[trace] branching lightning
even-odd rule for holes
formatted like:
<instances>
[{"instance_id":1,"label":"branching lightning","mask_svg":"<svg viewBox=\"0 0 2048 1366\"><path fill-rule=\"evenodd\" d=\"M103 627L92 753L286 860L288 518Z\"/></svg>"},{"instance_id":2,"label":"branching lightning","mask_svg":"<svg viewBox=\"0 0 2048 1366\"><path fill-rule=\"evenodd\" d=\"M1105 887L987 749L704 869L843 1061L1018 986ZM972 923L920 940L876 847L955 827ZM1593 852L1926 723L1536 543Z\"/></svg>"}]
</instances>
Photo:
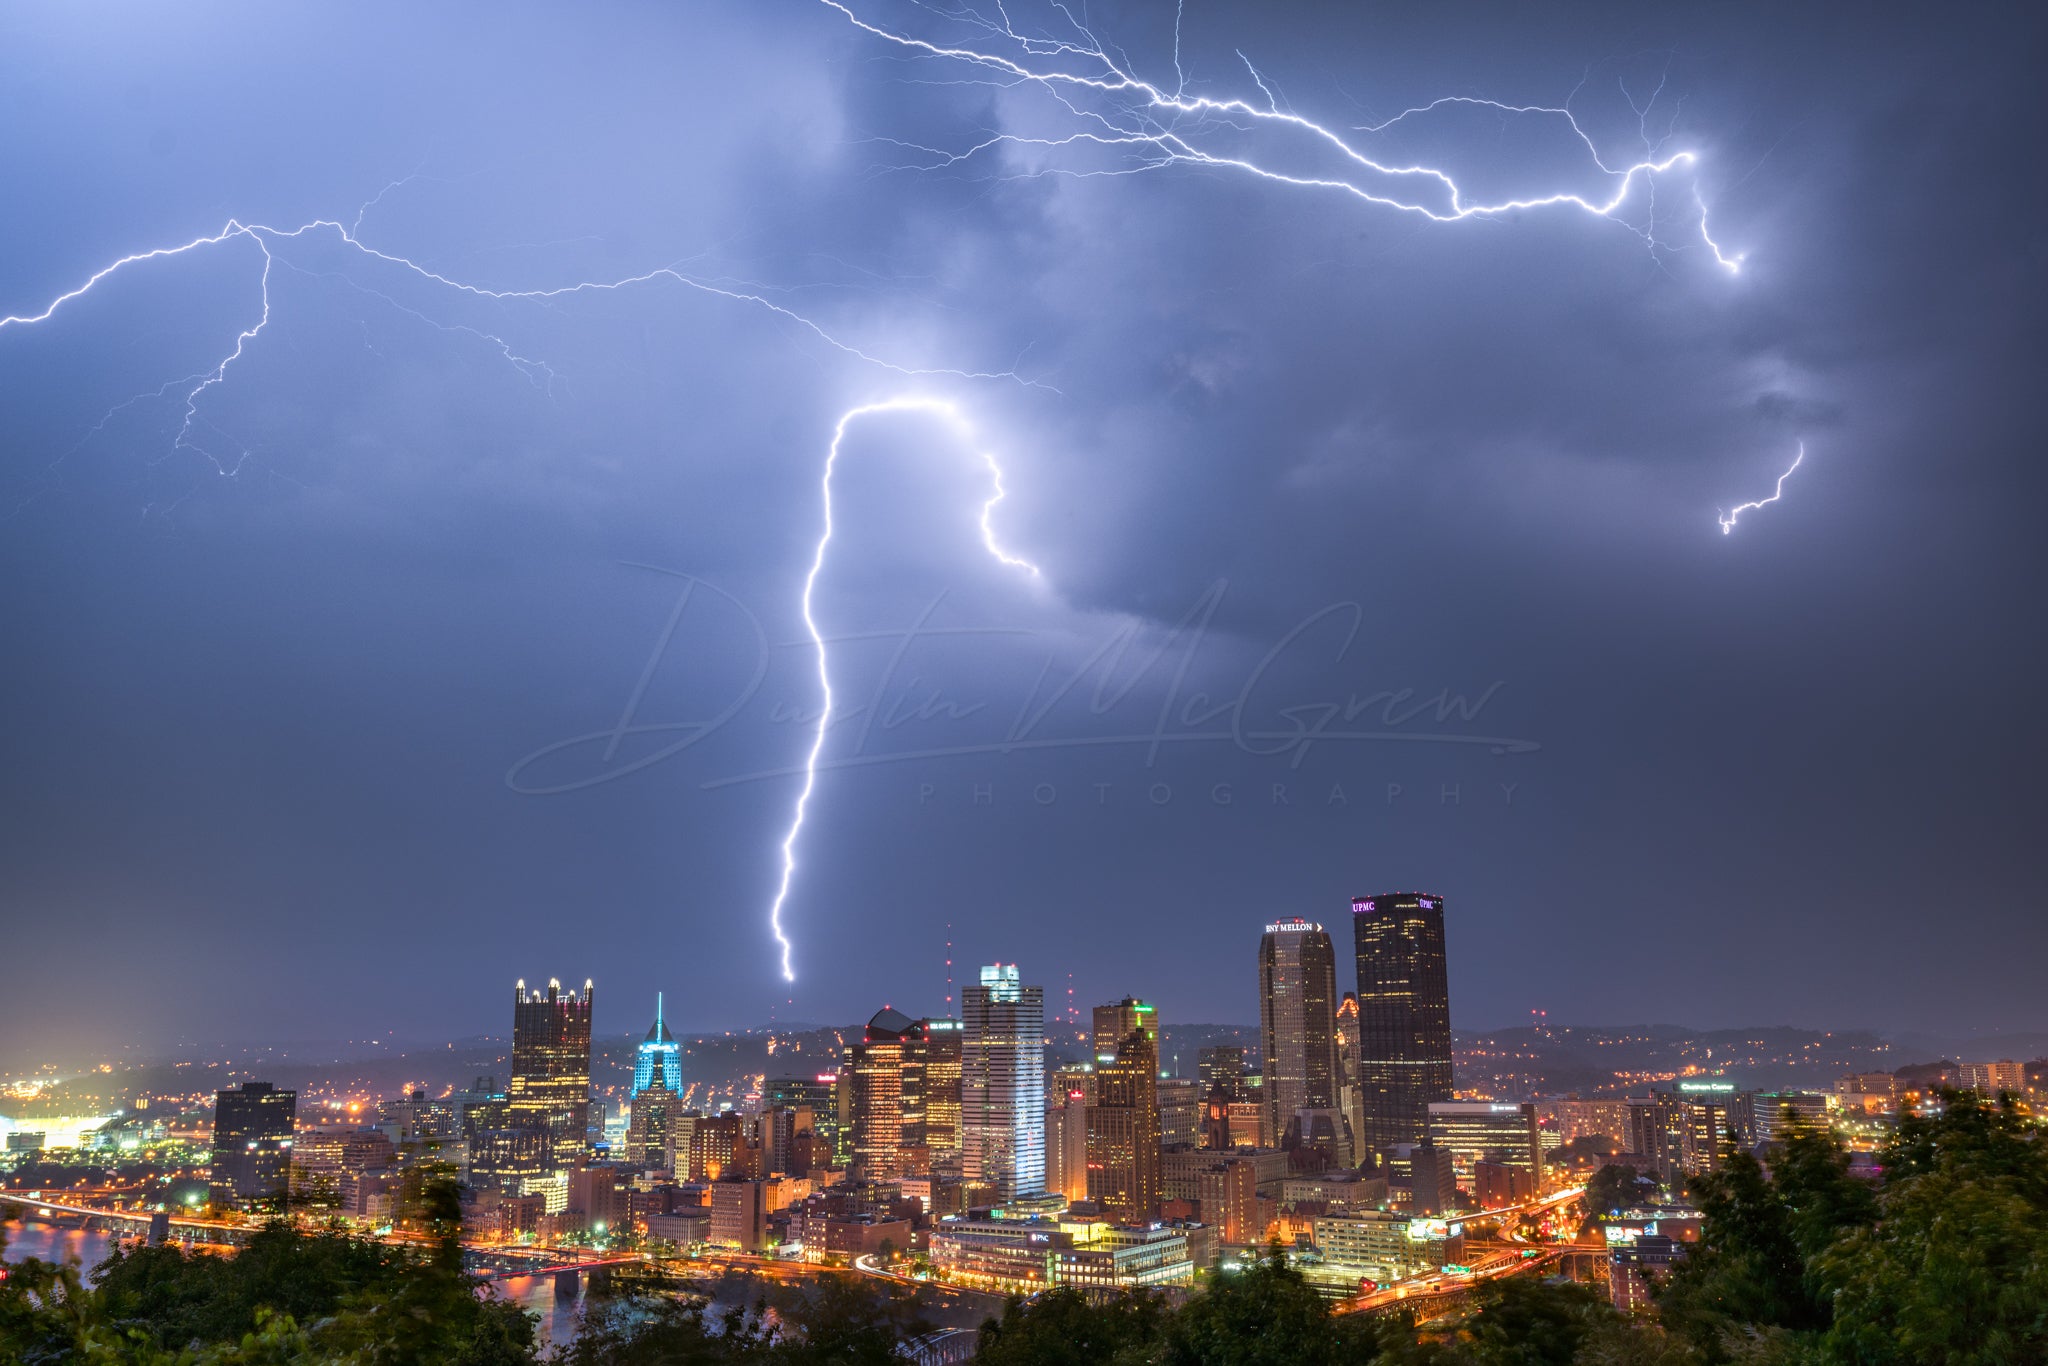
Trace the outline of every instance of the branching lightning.
<instances>
[{"instance_id":1,"label":"branching lightning","mask_svg":"<svg viewBox=\"0 0 2048 1366\"><path fill-rule=\"evenodd\" d=\"M1445 225L1564 208L1618 224L1642 238L1652 255L1704 248L1719 269L1738 275L1745 257L1723 247L1710 228L1695 150L1669 150L1671 127L1654 136L1648 122L1663 86L1641 105L1630 95L1643 147L1632 160L1605 155L1570 106L1520 105L1457 95L1405 110L1381 122L1337 130L1292 111L1248 57L1238 53L1258 98L1218 98L1190 93L1191 74L1182 53L1182 0L1175 2L1172 89L1141 78L1127 55L1100 40L1065 4L1053 3L1071 31L1060 37L1021 33L998 2L992 19L969 9L919 8L973 31L975 46L953 46L889 29L860 16L850 0L818 0L867 37L948 72L945 80L1036 94L1047 100L1052 127L992 133L952 150L883 138L917 155L912 169L930 171L989 162L1005 151L1033 159L1006 176L1115 177L1186 167L1341 199ZM904 364L853 344L757 288L715 283L669 265L614 279L582 280L548 287L496 289L458 279L363 242L364 216L420 173L385 185L349 219L318 219L287 228L231 220L218 232L120 257L35 311L0 317L0 330L39 326L125 269L247 240L262 257L259 310L212 366L122 401L102 417L80 442L103 430L116 413L141 402L179 400L183 412L172 449L197 451L224 477L239 473L251 453L217 454L205 402L262 338L271 321L273 268L319 275L287 258L294 243L331 235L360 267L388 267L442 292L498 302L539 302L666 283L773 313L847 357L908 377L997 380L1050 389L1015 372ZM1597 191L1562 189L1512 198L1480 198L1441 167L1407 162L1368 150L1390 129L1458 105L1520 118L1561 119L1584 149ZM835 703L826 644L813 613L814 592L833 536L832 479L850 424L874 414L917 412L941 417L966 441L972 436L960 408L943 399L913 395L855 407L840 415L826 455L821 483L823 529L801 591L801 612L816 653L822 702L789 826L781 842L781 875L768 915L784 979L793 981L792 946L781 921L797 867L797 851ZM551 394L555 372L489 331L436 320L343 272L342 281L433 327L474 337ZM991 521L1005 494L1002 469L992 454L981 453L994 490L979 514L983 545L996 561L1037 577L1039 568L1003 549ZM1662 235L1673 211L1657 203L1659 181L1682 176L1682 235ZM1741 505L1719 519L1725 535L1743 512L1777 501L1804 447L1770 497Z\"/></svg>"},{"instance_id":2,"label":"branching lightning","mask_svg":"<svg viewBox=\"0 0 2048 1366\"><path fill-rule=\"evenodd\" d=\"M1803 441L1798 447L1794 460L1778 478L1772 494L1762 499L1741 504L1719 517L1719 524L1724 535L1731 534L1742 513L1779 501L1786 481L1803 461L1805 452Z\"/></svg>"},{"instance_id":3,"label":"branching lightning","mask_svg":"<svg viewBox=\"0 0 2048 1366\"><path fill-rule=\"evenodd\" d=\"M769 912L771 932L779 947L783 980L795 981L791 961L792 945L783 930L781 916L796 869L795 848L816 783L816 769L835 705L827 648L813 611L813 596L834 532L832 481L848 429L858 419L884 413L921 412L942 416L964 442L972 442L974 434L957 406L947 401L924 397L901 397L854 407L839 417L827 452L821 481L822 529L801 593L801 614L815 650L822 703L805 763L803 778L786 835L781 844L782 875ZM1001 468L994 455L984 450L980 456L991 477L992 493L980 509L979 526L984 545L992 557L1033 577L1041 575L1038 566L1005 550L997 540L991 521L995 507L1006 497Z\"/></svg>"},{"instance_id":4,"label":"branching lightning","mask_svg":"<svg viewBox=\"0 0 2048 1366\"><path fill-rule=\"evenodd\" d=\"M313 220L290 229L230 220L221 230L180 244L130 253L97 270L79 285L56 296L37 312L0 316L0 331L44 323L127 267L178 257L244 239L254 244L264 260L259 275L260 305L257 318L237 333L232 348L207 370L120 402L91 429L96 432L119 410L184 385L182 421L172 447L204 454L221 475L236 475L249 456L246 449L229 462L195 439L195 430L208 425L199 410L202 397L227 379L228 371L268 327L272 314L271 280L277 264L300 270L277 254L284 244L327 232L362 258L396 268L448 291L497 302L548 301L583 294L615 291L665 281L717 297L759 307L799 326L829 347L862 362L911 378L947 377L978 380L1007 380L1031 387L1051 388L1016 372L906 365L845 341L809 317L756 292L727 288L667 266L620 278L529 289L493 289L438 273L411 259L366 245L349 225L330 219ZM351 285L438 329L468 333L489 345L530 379L544 373L551 385L554 374L544 362L518 354L504 338L475 328L438 322L382 293L350 280ZM359 222L374 199L356 213Z\"/></svg>"},{"instance_id":5,"label":"branching lightning","mask_svg":"<svg viewBox=\"0 0 2048 1366\"><path fill-rule=\"evenodd\" d=\"M1190 95L1180 55L1178 9L1175 28L1176 87L1171 92L1142 78L1063 5L1055 5L1073 31L1071 38L1037 37L1020 34L999 5L992 20L971 10L950 11L947 17L977 29L1003 51L947 45L884 28L861 17L845 0L819 0L858 29L915 55L973 68L982 82L1005 88L1033 87L1045 93L1075 126L1057 137L996 132L958 151L916 147L932 157L921 169L958 166L999 147L1109 151L1119 160L1106 167L1053 166L1040 173L1081 177L1127 175L1181 166L1219 169L1297 188L1332 192L1443 224L1565 205L1625 225L1658 250L1676 250L1680 244L1657 238L1653 178L1697 165L1698 155L1689 149L1662 154L1647 135L1648 108L1631 100L1650 151L1628 165L1610 165L1569 109L1452 96L1352 131L1373 134L1448 105L1475 105L1513 114L1559 115L1565 119L1613 187L1604 198L1567 191L1490 201L1472 201L1449 172L1433 166L1383 162L1324 125L1282 107L1269 84L1239 52L1264 102ZM1342 175L1290 171L1233 146L1254 132L1271 132L1293 140L1281 156L1333 158ZM1693 184L1699 238L1722 269L1738 274L1743 257L1726 253L1708 228L1705 201ZM1634 224L1618 216L1644 187L1646 219Z\"/></svg>"}]
</instances>

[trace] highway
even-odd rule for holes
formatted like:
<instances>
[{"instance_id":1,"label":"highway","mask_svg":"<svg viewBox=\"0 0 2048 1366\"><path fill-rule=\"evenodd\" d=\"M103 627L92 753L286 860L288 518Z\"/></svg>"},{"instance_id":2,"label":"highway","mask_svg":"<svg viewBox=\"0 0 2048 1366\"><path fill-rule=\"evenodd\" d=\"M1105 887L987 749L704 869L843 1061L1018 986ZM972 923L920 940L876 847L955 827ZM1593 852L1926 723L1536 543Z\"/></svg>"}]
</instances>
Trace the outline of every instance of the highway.
<instances>
[{"instance_id":1,"label":"highway","mask_svg":"<svg viewBox=\"0 0 2048 1366\"><path fill-rule=\"evenodd\" d=\"M1471 1262L1467 1271L1455 1273L1442 1270L1398 1281L1339 1305L1334 1312L1342 1314L1374 1311L1411 1303L1424 1310L1434 1301L1448 1301L1467 1294L1475 1284L1488 1280L1536 1272L1555 1264L1570 1248L1565 1245L1523 1243L1510 1237L1509 1243ZM1583 1197L1583 1187L1564 1190L1522 1204L1460 1216L1456 1221L1469 1226L1476 1223L1501 1223L1510 1219L1560 1207Z\"/></svg>"}]
</instances>

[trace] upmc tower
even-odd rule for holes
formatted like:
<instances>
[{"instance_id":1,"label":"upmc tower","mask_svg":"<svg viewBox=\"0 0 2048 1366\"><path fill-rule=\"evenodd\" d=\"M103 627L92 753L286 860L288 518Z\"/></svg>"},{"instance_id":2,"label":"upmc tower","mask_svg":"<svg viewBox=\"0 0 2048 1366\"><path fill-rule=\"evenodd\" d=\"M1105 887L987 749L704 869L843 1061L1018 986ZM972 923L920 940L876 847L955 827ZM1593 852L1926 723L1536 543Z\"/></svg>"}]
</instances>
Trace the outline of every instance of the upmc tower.
<instances>
[{"instance_id":1,"label":"upmc tower","mask_svg":"<svg viewBox=\"0 0 2048 1366\"><path fill-rule=\"evenodd\" d=\"M1352 905L1358 982L1359 1076L1365 1147L1374 1154L1394 1143L1423 1143L1428 1129L1428 1105L1452 1099L1452 1065L1444 927L1444 901L1439 895L1402 892L1354 898Z\"/></svg>"}]
</instances>

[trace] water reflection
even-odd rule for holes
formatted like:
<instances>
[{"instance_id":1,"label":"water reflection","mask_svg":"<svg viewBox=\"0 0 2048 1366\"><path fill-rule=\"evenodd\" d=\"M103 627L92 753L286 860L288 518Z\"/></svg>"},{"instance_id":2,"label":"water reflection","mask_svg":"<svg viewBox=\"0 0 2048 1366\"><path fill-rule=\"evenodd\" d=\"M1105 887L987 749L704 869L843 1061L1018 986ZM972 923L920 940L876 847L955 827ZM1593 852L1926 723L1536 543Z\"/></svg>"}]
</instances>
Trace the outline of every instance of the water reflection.
<instances>
[{"instance_id":1,"label":"water reflection","mask_svg":"<svg viewBox=\"0 0 2048 1366\"><path fill-rule=\"evenodd\" d=\"M54 1225L13 1223L5 1226L5 1261L16 1262L31 1259L62 1263L76 1260L84 1273L88 1273L113 1253L118 1241L108 1233ZM558 1304L552 1275L508 1277L494 1283L496 1293L538 1316L538 1333L543 1343L568 1343L576 1337L581 1299L567 1299Z\"/></svg>"}]
</instances>

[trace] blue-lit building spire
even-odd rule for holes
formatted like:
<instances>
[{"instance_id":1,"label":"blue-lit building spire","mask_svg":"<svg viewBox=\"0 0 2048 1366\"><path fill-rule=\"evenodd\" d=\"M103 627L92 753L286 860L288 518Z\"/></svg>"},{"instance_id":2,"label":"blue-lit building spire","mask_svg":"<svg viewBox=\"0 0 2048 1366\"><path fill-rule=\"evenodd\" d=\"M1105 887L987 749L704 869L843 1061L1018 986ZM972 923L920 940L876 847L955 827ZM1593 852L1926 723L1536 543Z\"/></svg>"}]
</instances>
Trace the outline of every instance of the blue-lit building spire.
<instances>
[{"instance_id":1,"label":"blue-lit building spire","mask_svg":"<svg viewBox=\"0 0 2048 1366\"><path fill-rule=\"evenodd\" d=\"M665 1024L663 1013L663 996L658 992L656 1019L638 1049L632 1094L636 1096L658 1082L672 1092L681 1094L680 1048Z\"/></svg>"}]
</instances>

